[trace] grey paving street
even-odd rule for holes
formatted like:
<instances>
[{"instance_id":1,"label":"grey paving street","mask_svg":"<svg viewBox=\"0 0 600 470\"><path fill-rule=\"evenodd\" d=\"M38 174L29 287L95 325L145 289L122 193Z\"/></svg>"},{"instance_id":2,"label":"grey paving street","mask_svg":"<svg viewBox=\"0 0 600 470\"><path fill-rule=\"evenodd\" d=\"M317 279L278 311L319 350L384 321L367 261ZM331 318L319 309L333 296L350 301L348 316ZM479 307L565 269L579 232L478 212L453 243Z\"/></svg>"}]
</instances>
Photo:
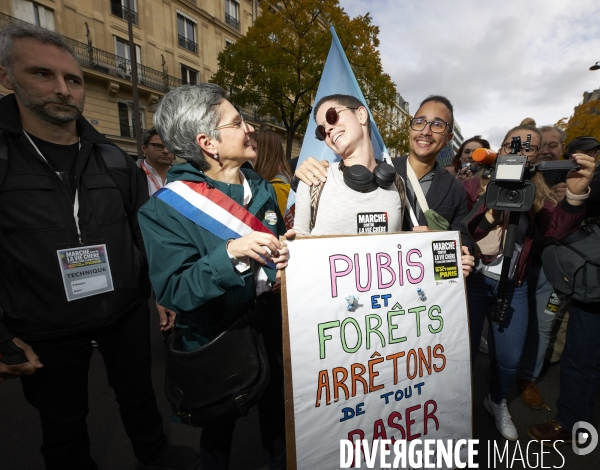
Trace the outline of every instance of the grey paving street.
<instances>
[{"instance_id":1,"label":"grey paving street","mask_svg":"<svg viewBox=\"0 0 600 470\"><path fill-rule=\"evenodd\" d=\"M563 468L569 470L600 469L600 446L588 456L576 456L569 445L559 447L560 454L553 449L544 449L543 466L539 460L540 446L532 442L527 453L528 442L527 429L529 425L553 418L558 391L560 365L551 366L539 383L539 387L549 408L536 411L530 409L522 402L515 386L509 397L509 407L520 436L518 444L510 443L502 462L488 460L488 442L492 449L495 441L502 453L505 441L496 430L492 418L482 405L487 389L486 375L489 363L487 356L479 354L473 376L474 428L474 438L480 439L478 462L481 469L496 468L528 469L533 468ZM120 420L114 394L107 384L101 356L96 350L93 355L89 377L90 411L88 422L93 457L103 470L134 470L135 460ZM40 455L41 437L39 422L36 411L24 400L18 379L0 383L0 470L32 470L43 469L43 462ZM197 447L201 430L171 423L169 419L170 409L163 393L164 364L162 337L156 326L153 331L153 375L159 406L164 419L166 432L172 442ZM249 417L239 420L236 429L231 470L262 470L267 468L263 464L256 410L252 411ZM597 398L595 415L593 424L597 427L600 419L600 399Z\"/></svg>"}]
</instances>

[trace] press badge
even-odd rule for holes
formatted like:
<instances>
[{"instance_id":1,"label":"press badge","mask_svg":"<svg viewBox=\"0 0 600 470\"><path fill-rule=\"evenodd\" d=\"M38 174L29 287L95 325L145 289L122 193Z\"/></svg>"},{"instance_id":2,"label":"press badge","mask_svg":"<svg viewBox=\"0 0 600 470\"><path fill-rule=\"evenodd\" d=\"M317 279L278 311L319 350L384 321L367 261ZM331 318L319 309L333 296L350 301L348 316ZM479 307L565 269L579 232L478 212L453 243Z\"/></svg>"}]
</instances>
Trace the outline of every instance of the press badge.
<instances>
[{"instance_id":1,"label":"press badge","mask_svg":"<svg viewBox=\"0 0 600 470\"><path fill-rule=\"evenodd\" d=\"M67 300L71 301L115 290L106 251L106 244L56 250L63 279Z\"/></svg>"}]
</instances>

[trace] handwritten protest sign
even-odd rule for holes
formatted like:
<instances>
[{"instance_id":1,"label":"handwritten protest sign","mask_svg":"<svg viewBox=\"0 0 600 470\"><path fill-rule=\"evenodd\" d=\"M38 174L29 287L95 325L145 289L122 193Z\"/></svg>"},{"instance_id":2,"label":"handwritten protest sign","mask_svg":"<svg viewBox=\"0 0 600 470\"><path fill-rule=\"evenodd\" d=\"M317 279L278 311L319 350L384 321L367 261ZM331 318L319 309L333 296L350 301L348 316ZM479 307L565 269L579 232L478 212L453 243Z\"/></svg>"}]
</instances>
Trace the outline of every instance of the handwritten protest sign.
<instances>
[{"instance_id":1,"label":"handwritten protest sign","mask_svg":"<svg viewBox=\"0 0 600 470\"><path fill-rule=\"evenodd\" d=\"M340 440L366 439L370 443L382 439L400 440L429 439L470 439L472 432L471 409L470 359L465 290L460 261L460 241L458 232L428 232L363 236L311 237L300 238L289 243L290 259L284 282L284 310L288 312L284 324L286 339L286 393L289 405L286 415L288 426L288 453L296 453L292 461L298 469L340 469Z\"/></svg>"}]
</instances>

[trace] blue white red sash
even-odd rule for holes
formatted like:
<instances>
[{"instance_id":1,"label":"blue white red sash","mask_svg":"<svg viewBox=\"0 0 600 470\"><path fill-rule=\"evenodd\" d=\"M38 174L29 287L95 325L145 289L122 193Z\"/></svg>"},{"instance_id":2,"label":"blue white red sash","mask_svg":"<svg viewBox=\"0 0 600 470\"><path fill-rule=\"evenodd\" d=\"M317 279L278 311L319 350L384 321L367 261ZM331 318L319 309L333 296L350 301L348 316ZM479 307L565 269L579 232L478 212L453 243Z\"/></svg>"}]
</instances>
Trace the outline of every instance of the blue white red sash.
<instances>
[{"instance_id":1,"label":"blue white red sash","mask_svg":"<svg viewBox=\"0 0 600 470\"><path fill-rule=\"evenodd\" d=\"M209 186L204 182L176 181L168 184L152 195L162 200L190 220L223 240L232 239L237 239L256 231L274 235L271 231L260 222L256 217L235 201L217 189ZM269 267L275 269L274 263L268 263Z\"/></svg>"}]
</instances>

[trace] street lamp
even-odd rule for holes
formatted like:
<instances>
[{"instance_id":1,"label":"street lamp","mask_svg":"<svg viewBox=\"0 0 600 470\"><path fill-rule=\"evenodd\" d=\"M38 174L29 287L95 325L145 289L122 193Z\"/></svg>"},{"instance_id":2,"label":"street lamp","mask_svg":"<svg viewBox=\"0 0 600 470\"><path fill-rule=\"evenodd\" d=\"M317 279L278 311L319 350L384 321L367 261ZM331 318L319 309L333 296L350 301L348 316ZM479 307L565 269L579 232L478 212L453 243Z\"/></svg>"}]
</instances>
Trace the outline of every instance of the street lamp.
<instances>
[{"instance_id":1,"label":"street lamp","mask_svg":"<svg viewBox=\"0 0 600 470\"><path fill-rule=\"evenodd\" d=\"M600 68L600 61L598 62L597 62L592 66L588 69L592 71L596 70L599 70Z\"/></svg>"}]
</instances>

